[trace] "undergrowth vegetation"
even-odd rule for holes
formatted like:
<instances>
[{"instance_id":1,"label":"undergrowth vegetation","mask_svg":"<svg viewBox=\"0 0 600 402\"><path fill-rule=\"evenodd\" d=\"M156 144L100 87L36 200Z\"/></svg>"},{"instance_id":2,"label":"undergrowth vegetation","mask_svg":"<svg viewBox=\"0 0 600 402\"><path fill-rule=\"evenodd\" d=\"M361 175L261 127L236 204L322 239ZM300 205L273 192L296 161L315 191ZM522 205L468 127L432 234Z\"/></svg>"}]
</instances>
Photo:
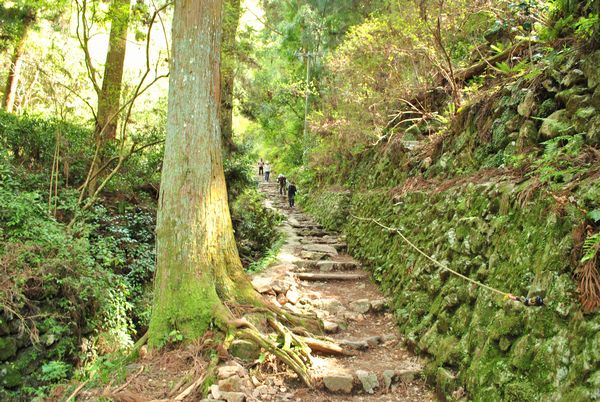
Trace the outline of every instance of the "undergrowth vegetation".
<instances>
[{"instance_id":1,"label":"undergrowth vegetation","mask_svg":"<svg viewBox=\"0 0 600 402\"><path fill-rule=\"evenodd\" d=\"M3 146L0 161L0 265L2 279L0 286L0 304L2 312L0 327L0 351L2 378L0 385L0 398L44 396L52 387L77 373L82 377L110 374L119 364L115 357L132 346L147 330L151 310L155 255L156 197L158 193L160 150L154 150L130 159L119 180L111 184L92 208L81 213L73 227L68 224L79 210L77 185L83 181L89 150L89 131L80 126L38 116L32 117L0 113L0 142ZM280 218L266 207L257 191L249 153L241 151L227 159L226 170L232 214L239 250L245 265L258 264L278 239L275 227ZM64 158L57 192L49 186L48 179L58 132L62 133Z\"/></svg>"}]
</instances>

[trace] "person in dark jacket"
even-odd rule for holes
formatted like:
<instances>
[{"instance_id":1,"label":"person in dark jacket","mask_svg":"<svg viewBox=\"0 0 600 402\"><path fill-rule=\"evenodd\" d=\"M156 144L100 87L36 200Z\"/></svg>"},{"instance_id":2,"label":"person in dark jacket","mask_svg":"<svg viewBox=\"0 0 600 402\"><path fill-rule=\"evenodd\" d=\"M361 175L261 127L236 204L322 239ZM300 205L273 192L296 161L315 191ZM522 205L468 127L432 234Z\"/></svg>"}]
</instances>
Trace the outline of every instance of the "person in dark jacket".
<instances>
[{"instance_id":1,"label":"person in dark jacket","mask_svg":"<svg viewBox=\"0 0 600 402\"><path fill-rule=\"evenodd\" d=\"M297 189L293 181L290 181L290 183L288 187L288 200L290 208L293 208L294 206L294 200L297 190Z\"/></svg>"},{"instance_id":2,"label":"person in dark jacket","mask_svg":"<svg viewBox=\"0 0 600 402\"><path fill-rule=\"evenodd\" d=\"M284 195L285 193L287 181L286 177L282 174L278 174L280 175L277 178L277 179L279 186L279 193L280 195Z\"/></svg>"},{"instance_id":3,"label":"person in dark jacket","mask_svg":"<svg viewBox=\"0 0 600 402\"><path fill-rule=\"evenodd\" d=\"M259 176L263 176L264 175L263 166L264 168L264 163L262 157L258 163L258 174Z\"/></svg>"}]
</instances>

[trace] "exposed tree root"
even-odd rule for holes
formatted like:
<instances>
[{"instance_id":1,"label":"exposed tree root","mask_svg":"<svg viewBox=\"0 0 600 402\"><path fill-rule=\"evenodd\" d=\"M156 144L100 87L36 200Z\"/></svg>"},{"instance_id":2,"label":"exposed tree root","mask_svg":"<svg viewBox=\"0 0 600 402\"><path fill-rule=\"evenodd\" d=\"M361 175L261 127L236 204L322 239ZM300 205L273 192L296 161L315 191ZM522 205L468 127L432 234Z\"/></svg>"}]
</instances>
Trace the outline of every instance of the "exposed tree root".
<instances>
[{"instance_id":1,"label":"exposed tree root","mask_svg":"<svg viewBox=\"0 0 600 402\"><path fill-rule=\"evenodd\" d=\"M65 402L69 402L74 401L79 392L88 384L89 380L83 382L70 394L65 401Z\"/></svg>"},{"instance_id":2,"label":"exposed tree root","mask_svg":"<svg viewBox=\"0 0 600 402\"><path fill-rule=\"evenodd\" d=\"M249 328L245 328L238 331L237 336L255 343L274 355L291 368L308 387L313 387L313 380L309 372L307 365L300 358L297 352L293 351L291 348L286 350L287 349L282 348L255 329Z\"/></svg>"},{"instance_id":3,"label":"exposed tree root","mask_svg":"<svg viewBox=\"0 0 600 402\"><path fill-rule=\"evenodd\" d=\"M189 386L182 392L173 399L173 400L178 401L182 401L186 397L196 390L205 381L206 377L207 377L205 372L205 374L201 376Z\"/></svg>"},{"instance_id":4,"label":"exposed tree root","mask_svg":"<svg viewBox=\"0 0 600 402\"><path fill-rule=\"evenodd\" d=\"M345 350L339 345L335 343L310 337L299 337L312 351L319 353L330 355L351 356L355 354Z\"/></svg>"},{"instance_id":5,"label":"exposed tree root","mask_svg":"<svg viewBox=\"0 0 600 402\"><path fill-rule=\"evenodd\" d=\"M142 365L137 373L130 378L126 383L120 386L113 391L111 392L114 394L116 394L128 387L135 378L136 378L144 371L145 367L146 366Z\"/></svg>"},{"instance_id":6,"label":"exposed tree root","mask_svg":"<svg viewBox=\"0 0 600 402\"><path fill-rule=\"evenodd\" d=\"M296 350L295 352L309 364L312 364L311 348L299 337L273 317L267 319L269 324L272 328L284 338L284 342L283 349L292 351L290 350L293 344Z\"/></svg>"},{"instance_id":7,"label":"exposed tree root","mask_svg":"<svg viewBox=\"0 0 600 402\"><path fill-rule=\"evenodd\" d=\"M309 367L312 363L312 351L324 354L339 355L352 355L352 353L346 351L339 345L332 341L318 339L302 328L297 327L290 329L284 325L279 321L274 313L268 313L266 320L270 327L274 329L281 341L277 342L273 341L263 334L252 324L243 318L230 321L228 324L236 329L235 336L252 342L271 353L292 369L307 386L313 387L314 381L309 372ZM298 331L303 335L297 335Z\"/></svg>"},{"instance_id":8,"label":"exposed tree root","mask_svg":"<svg viewBox=\"0 0 600 402\"><path fill-rule=\"evenodd\" d=\"M591 313L600 307L600 272L598 269L599 263L599 259L596 254L592 259L588 261L577 269L576 276L578 283L579 298L584 312L587 313Z\"/></svg>"},{"instance_id":9,"label":"exposed tree root","mask_svg":"<svg viewBox=\"0 0 600 402\"><path fill-rule=\"evenodd\" d=\"M182 377L179 382L176 383L171 389L167 396L170 398L174 397L181 388L182 387L191 379L191 376L192 370L190 370L183 376Z\"/></svg>"}]
</instances>

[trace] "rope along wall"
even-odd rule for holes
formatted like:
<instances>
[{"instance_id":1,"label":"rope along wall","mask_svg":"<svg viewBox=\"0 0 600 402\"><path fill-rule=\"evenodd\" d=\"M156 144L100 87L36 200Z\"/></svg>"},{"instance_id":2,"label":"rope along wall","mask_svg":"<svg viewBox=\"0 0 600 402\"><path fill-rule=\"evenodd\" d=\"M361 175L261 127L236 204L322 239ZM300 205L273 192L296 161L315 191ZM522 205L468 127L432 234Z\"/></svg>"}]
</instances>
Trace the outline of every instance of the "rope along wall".
<instances>
[{"instance_id":1,"label":"rope along wall","mask_svg":"<svg viewBox=\"0 0 600 402\"><path fill-rule=\"evenodd\" d=\"M466 281L500 295L507 299L521 302L527 306L542 306L544 303L542 298L538 296L532 299L525 297L517 297L510 293L492 287L468 277L452 269L428 255L408 239L399 228L396 228L387 226L376 219L361 217L351 214L349 215L360 221L365 221L373 223L388 231L396 233L411 247L420 254L432 262L437 266Z\"/></svg>"}]
</instances>

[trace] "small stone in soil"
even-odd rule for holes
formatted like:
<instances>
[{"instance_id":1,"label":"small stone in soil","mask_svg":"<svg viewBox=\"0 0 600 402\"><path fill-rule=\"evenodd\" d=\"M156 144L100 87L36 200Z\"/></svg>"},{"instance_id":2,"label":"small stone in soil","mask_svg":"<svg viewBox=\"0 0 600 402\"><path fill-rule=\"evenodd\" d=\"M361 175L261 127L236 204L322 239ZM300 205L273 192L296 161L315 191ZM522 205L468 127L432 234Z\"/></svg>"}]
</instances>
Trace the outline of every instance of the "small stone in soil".
<instances>
[{"instance_id":1,"label":"small stone in soil","mask_svg":"<svg viewBox=\"0 0 600 402\"><path fill-rule=\"evenodd\" d=\"M325 298L321 299L315 300L311 303L316 307L325 310L333 314L343 310L343 305L339 300L332 298Z\"/></svg>"},{"instance_id":2,"label":"small stone in soil","mask_svg":"<svg viewBox=\"0 0 600 402\"><path fill-rule=\"evenodd\" d=\"M264 396L269 394L269 387L265 385L261 385L257 387L256 387L254 391L253 392L253 396L256 398L264 397Z\"/></svg>"},{"instance_id":3,"label":"small stone in soil","mask_svg":"<svg viewBox=\"0 0 600 402\"><path fill-rule=\"evenodd\" d=\"M421 375L421 371L417 369L405 369L403 370L398 370L397 369L396 374L399 379L404 382L410 382L414 380L417 377Z\"/></svg>"},{"instance_id":4,"label":"small stone in soil","mask_svg":"<svg viewBox=\"0 0 600 402\"><path fill-rule=\"evenodd\" d=\"M288 302L286 295L283 293L279 293L276 299L279 304L283 306L284 305Z\"/></svg>"},{"instance_id":5,"label":"small stone in soil","mask_svg":"<svg viewBox=\"0 0 600 402\"><path fill-rule=\"evenodd\" d=\"M232 375L246 376L248 371L236 362L232 361L227 363L227 365L218 367L217 370L217 377L220 379L224 379L234 376Z\"/></svg>"},{"instance_id":6,"label":"small stone in soil","mask_svg":"<svg viewBox=\"0 0 600 402\"><path fill-rule=\"evenodd\" d=\"M294 305L290 303L286 303L283 307L284 307L290 311L295 314L302 314L302 311L299 309Z\"/></svg>"},{"instance_id":7,"label":"small stone in soil","mask_svg":"<svg viewBox=\"0 0 600 402\"><path fill-rule=\"evenodd\" d=\"M246 361L252 361L258 358L260 354L260 348L255 344L251 342L244 340L238 340L233 341L229 348L229 353L233 356Z\"/></svg>"},{"instance_id":8,"label":"small stone in soil","mask_svg":"<svg viewBox=\"0 0 600 402\"><path fill-rule=\"evenodd\" d=\"M370 337L365 340L369 346L373 347L378 345L382 343L382 338L379 336L373 336L371 337Z\"/></svg>"},{"instance_id":9,"label":"small stone in soil","mask_svg":"<svg viewBox=\"0 0 600 402\"><path fill-rule=\"evenodd\" d=\"M384 384L386 389L389 389L391 386L394 380L395 374L396 374L394 370L385 370L383 373Z\"/></svg>"},{"instance_id":10,"label":"small stone in soil","mask_svg":"<svg viewBox=\"0 0 600 402\"><path fill-rule=\"evenodd\" d=\"M221 394L221 398L228 402L244 402L246 401L246 397L244 393L238 392L222 392Z\"/></svg>"},{"instance_id":11,"label":"small stone in soil","mask_svg":"<svg viewBox=\"0 0 600 402\"><path fill-rule=\"evenodd\" d=\"M324 376L323 379L324 384L327 389L332 392L341 392L348 393L352 392L354 378L351 374L343 374L328 375Z\"/></svg>"},{"instance_id":12,"label":"small stone in soil","mask_svg":"<svg viewBox=\"0 0 600 402\"><path fill-rule=\"evenodd\" d=\"M343 346L347 346L353 349L362 350L368 349L369 345L366 341L358 341L344 340L339 343Z\"/></svg>"},{"instance_id":13,"label":"small stone in soil","mask_svg":"<svg viewBox=\"0 0 600 402\"><path fill-rule=\"evenodd\" d=\"M371 308L371 304L368 299L362 299L351 302L349 305L350 310L351 310L357 313L364 314L368 313Z\"/></svg>"},{"instance_id":14,"label":"small stone in soil","mask_svg":"<svg viewBox=\"0 0 600 402\"><path fill-rule=\"evenodd\" d=\"M219 390L220 390L224 392L238 392L242 391L242 381L241 377L233 376L223 380L218 381Z\"/></svg>"},{"instance_id":15,"label":"small stone in soil","mask_svg":"<svg viewBox=\"0 0 600 402\"><path fill-rule=\"evenodd\" d=\"M379 388L379 383L376 374L372 372L368 372L363 370L356 370L356 374L358 378L362 384L364 391L370 394L373 394L375 389Z\"/></svg>"},{"instance_id":16,"label":"small stone in soil","mask_svg":"<svg viewBox=\"0 0 600 402\"><path fill-rule=\"evenodd\" d=\"M323 323L324 329L326 333L335 333L339 332L339 328L340 329L338 324L334 322L324 320Z\"/></svg>"},{"instance_id":17,"label":"small stone in soil","mask_svg":"<svg viewBox=\"0 0 600 402\"><path fill-rule=\"evenodd\" d=\"M214 384L212 385L211 385L209 389L211 396L215 399L220 399L221 397L221 392L218 385Z\"/></svg>"},{"instance_id":18,"label":"small stone in soil","mask_svg":"<svg viewBox=\"0 0 600 402\"><path fill-rule=\"evenodd\" d=\"M267 293L272 291L272 279L268 277L256 277L252 279L252 284L256 291L262 294Z\"/></svg>"},{"instance_id":19,"label":"small stone in soil","mask_svg":"<svg viewBox=\"0 0 600 402\"><path fill-rule=\"evenodd\" d=\"M387 301L384 299L380 299L376 300L371 301L371 305L372 311L377 312L382 312L388 308Z\"/></svg>"},{"instance_id":20,"label":"small stone in soil","mask_svg":"<svg viewBox=\"0 0 600 402\"><path fill-rule=\"evenodd\" d=\"M291 287L291 283L287 281L281 280L276 280L272 282L272 289L277 293L281 293L285 294L290 287Z\"/></svg>"},{"instance_id":21,"label":"small stone in soil","mask_svg":"<svg viewBox=\"0 0 600 402\"><path fill-rule=\"evenodd\" d=\"M293 289L287 290L286 297L290 303L295 304L293 305L297 304L300 299L300 294L297 290Z\"/></svg>"}]
</instances>

